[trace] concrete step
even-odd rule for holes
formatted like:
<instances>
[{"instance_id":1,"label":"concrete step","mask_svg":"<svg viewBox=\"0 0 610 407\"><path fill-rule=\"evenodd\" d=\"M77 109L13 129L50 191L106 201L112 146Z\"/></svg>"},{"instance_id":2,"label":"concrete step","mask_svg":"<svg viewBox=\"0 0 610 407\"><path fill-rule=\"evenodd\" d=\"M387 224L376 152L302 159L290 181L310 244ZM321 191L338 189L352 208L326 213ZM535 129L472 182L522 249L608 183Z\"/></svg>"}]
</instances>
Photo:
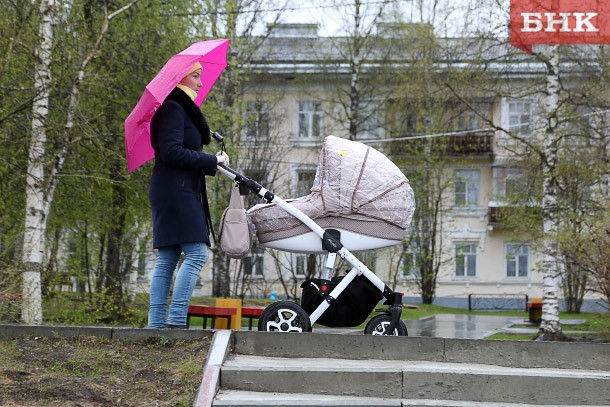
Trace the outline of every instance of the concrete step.
<instances>
[{"instance_id":1,"label":"concrete step","mask_svg":"<svg viewBox=\"0 0 610 407\"><path fill-rule=\"evenodd\" d=\"M277 357L296 357L397 360L410 361L427 361L461 363L476 363L510 367L531 368L591 369L610 370L610 343L593 343L479 340L417 337L389 337L366 335L342 335L307 333L300 334L269 332L239 331L234 334L234 352L238 354Z\"/></svg>"},{"instance_id":2,"label":"concrete step","mask_svg":"<svg viewBox=\"0 0 610 407\"><path fill-rule=\"evenodd\" d=\"M397 399L388 399L361 397L297 393L259 392L232 390L221 389L214 400L213 406L227 406L236 407L247 406L251 407L278 406L313 407L327 406L332 407L368 406L372 407L383 406L401 407L401 400Z\"/></svg>"},{"instance_id":3,"label":"concrete step","mask_svg":"<svg viewBox=\"0 0 610 407\"><path fill-rule=\"evenodd\" d=\"M297 393L393 399L434 400L449 400L471 402L502 403L508 400L513 403L564 405L610 405L610 371L540 368L514 368L481 364L371 359L362 360L327 358L291 358L258 356L235 354L226 359L220 370L221 389L273 393Z\"/></svg>"},{"instance_id":4,"label":"concrete step","mask_svg":"<svg viewBox=\"0 0 610 407\"><path fill-rule=\"evenodd\" d=\"M323 406L334 407L368 406L372 407L383 406L406 407L558 407L554 404L550 405L511 403L498 403L463 401L422 399L418 400L410 399L387 399L360 397L336 396L296 393L277 393L225 390L220 390L212 406L217 407L247 407L282 406L309 407L319 407ZM592 407L608 407L606 406L588 406ZM564 407L577 407L565 405Z\"/></svg>"}]
</instances>

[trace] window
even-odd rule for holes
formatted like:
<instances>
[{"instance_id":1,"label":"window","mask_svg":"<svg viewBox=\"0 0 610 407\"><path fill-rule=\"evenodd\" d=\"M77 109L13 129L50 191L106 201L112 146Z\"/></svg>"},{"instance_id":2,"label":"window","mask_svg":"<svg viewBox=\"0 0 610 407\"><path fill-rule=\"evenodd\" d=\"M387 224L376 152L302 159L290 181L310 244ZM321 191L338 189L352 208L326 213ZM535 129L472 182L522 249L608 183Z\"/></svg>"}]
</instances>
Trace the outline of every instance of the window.
<instances>
[{"instance_id":1,"label":"window","mask_svg":"<svg viewBox=\"0 0 610 407\"><path fill-rule=\"evenodd\" d=\"M247 257L243 259L244 273L245 276L249 276L253 278L262 278L264 274L264 257L265 249L261 247L254 246L250 253Z\"/></svg>"},{"instance_id":2,"label":"window","mask_svg":"<svg viewBox=\"0 0 610 407\"><path fill-rule=\"evenodd\" d=\"M357 138L364 139L381 138L383 134L383 114L382 110L377 102L362 102L360 105L360 109Z\"/></svg>"},{"instance_id":3,"label":"window","mask_svg":"<svg viewBox=\"0 0 610 407\"><path fill-rule=\"evenodd\" d=\"M316 169L310 168L312 169L300 169L296 171L295 196L304 196L310 194L310 191L314 183L316 173Z\"/></svg>"},{"instance_id":4,"label":"window","mask_svg":"<svg viewBox=\"0 0 610 407\"><path fill-rule=\"evenodd\" d=\"M476 170L456 170L454 179L455 187L455 202L456 206L477 206L479 202L479 195L480 173Z\"/></svg>"},{"instance_id":5,"label":"window","mask_svg":"<svg viewBox=\"0 0 610 407\"><path fill-rule=\"evenodd\" d=\"M518 244L510 243L506 245L506 277L527 277L529 268L529 246Z\"/></svg>"},{"instance_id":6,"label":"window","mask_svg":"<svg viewBox=\"0 0 610 407\"><path fill-rule=\"evenodd\" d=\"M489 118L490 114L490 103L478 102L480 103L474 103L473 107L476 111L471 110L472 108L462 103L452 104L448 104L446 107L447 111L446 114L450 115L448 120L444 119L448 129L462 131L467 131L480 129L487 126L485 120L480 117L482 114L485 118Z\"/></svg>"},{"instance_id":7,"label":"window","mask_svg":"<svg viewBox=\"0 0 610 407\"><path fill-rule=\"evenodd\" d=\"M403 254L402 265L402 278L410 280L419 280L421 276L421 270L420 272L421 262L421 256L417 247L411 245L406 248Z\"/></svg>"},{"instance_id":8,"label":"window","mask_svg":"<svg viewBox=\"0 0 610 407\"><path fill-rule=\"evenodd\" d=\"M497 198L509 198L513 197L518 198L524 198L528 196L527 180L525 177L525 170L522 168L513 168L495 167L493 169L494 185L494 196Z\"/></svg>"},{"instance_id":9,"label":"window","mask_svg":"<svg viewBox=\"0 0 610 407\"><path fill-rule=\"evenodd\" d=\"M476 267L477 255L476 251L477 247L476 244L470 243L459 243L455 245L456 265L456 277L476 277Z\"/></svg>"},{"instance_id":10,"label":"window","mask_svg":"<svg viewBox=\"0 0 610 407\"><path fill-rule=\"evenodd\" d=\"M417 120L416 113L413 111L414 107L404 100L400 99L392 99L387 102L387 110L386 114L387 124L387 129L391 137L399 137L408 135L416 132L417 124L416 126ZM398 143L390 143L394 145Z\"/></svg>"},{"instance_id":11,"label":"window","mask_svg":"<svg viewBox=\"0 0 610 407\"><path fill-rule=\"evenodd\" d=\"M317 140L321 138L322 124L322 117L321 104L320 102L306 101L298 102L298 138L302 140Z\"/></svg>"},{"instance_id":12,"label":"window","mask_svg":"<svg viewBox=\"0 0 610 407\"><path fill-rule=\"evenodd\" d=\"M267 103L262 101L247 101L246 124L246 138L251 140L267 138L269 136L270 122L270 116Z\"/></svg>"},{"instance_id":13,"label":"window","mask_svg":"<svg viewBox=\"0 0 610 407\"><path fill-rule=\"evenodd\" d=\"M296 277L301 278L310 278L314 277L319 270L318 264L320 264L320 260L319 256L312 254L293 254L293 264L295 267L295 271Z\"/></svg>"},{"instance_id":14,"label":"window","mask_svg":"<svg viewBox=\"0 0 610 407\"><path fill-rule=\"evenodd\" d=\"M533 104L530 100L517 101L508 101L508 126L510 131L523 132L530 132L532 129Z\"/></svg>"}]
</instances>

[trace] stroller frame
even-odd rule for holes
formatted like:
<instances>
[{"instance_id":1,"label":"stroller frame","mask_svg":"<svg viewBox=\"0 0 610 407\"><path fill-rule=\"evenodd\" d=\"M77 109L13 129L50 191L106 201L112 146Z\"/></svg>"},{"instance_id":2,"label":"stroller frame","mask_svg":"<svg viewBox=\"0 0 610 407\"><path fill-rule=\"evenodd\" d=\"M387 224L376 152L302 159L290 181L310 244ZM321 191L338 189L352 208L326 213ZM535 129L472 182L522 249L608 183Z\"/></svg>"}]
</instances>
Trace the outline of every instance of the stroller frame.
<instances>
[{"instance_id":1,"label":"stroller frame","mask_svg":"<svg viewBox=\"0 0 610 407\"><path fill-rule=\"evenodd\" d=\"M385 331L377 334L391 335L400 322L402 310L402 300L403 294L392 290L364 264L351 253L341 242L335 230L322 228L304 213L262 186L257 182L243 175L223 164L217 164L217 170L239 185L241 194L251 192L255 194L266 202L275 204L299 220L320 237L323 249L328 252L319 293L324 299L321 303L309 316L311 327L318 320L356 277L362 275L372 283L382 294L385 299L384 305L388 305L388 309L380 310L390 317L389 324L384 325ZM352 267L334 289L328 293L328 285L332 276L337 255Z\"/></svg>"}]
</instances>

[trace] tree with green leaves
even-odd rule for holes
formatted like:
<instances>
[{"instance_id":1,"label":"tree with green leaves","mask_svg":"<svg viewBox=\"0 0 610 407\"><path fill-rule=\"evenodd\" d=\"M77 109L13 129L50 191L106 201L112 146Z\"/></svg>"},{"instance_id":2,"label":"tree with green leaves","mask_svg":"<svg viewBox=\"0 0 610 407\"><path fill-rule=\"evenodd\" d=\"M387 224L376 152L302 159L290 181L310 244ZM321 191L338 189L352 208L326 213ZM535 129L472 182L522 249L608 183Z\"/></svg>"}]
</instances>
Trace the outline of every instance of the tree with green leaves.
<instances>
[{"instance_id":1,"label":"tree with green leaves","mask_svg":"<svg viewBox=\"0 0 610 407\"><path fill-rule=\"evenodd\" d=\"M40 6L40 12L42 19L40 26L41 43L36 50L37 61L34 70L34 85L35 97L32 110L32 125L28 161L25 216L25 228L23 244L23 302L22 317L25 323L40 324L42 320L41 269L46 248L46 234L47 224L59 176L63 169L74 136L72 130L77 109L80 89L90 64L94 59L107 35L110 22L133 6L137 0L109 12L106 5L102 6L103 14L95 38L81 57L77 59L77 68L68 91L65 107L65 120L64 129L56 140L59 145L55 152L55 157L50 166L46 167L47 143L47 123L49 116L49 106L50 94L53 83L51 67L54 59L52 53L56 36L55 27L60 17L68 17L77 10L73 8L62 9L52 0L42 0ZM63 21L71 21L67 18Z\"/></svg>"}]
</instances>

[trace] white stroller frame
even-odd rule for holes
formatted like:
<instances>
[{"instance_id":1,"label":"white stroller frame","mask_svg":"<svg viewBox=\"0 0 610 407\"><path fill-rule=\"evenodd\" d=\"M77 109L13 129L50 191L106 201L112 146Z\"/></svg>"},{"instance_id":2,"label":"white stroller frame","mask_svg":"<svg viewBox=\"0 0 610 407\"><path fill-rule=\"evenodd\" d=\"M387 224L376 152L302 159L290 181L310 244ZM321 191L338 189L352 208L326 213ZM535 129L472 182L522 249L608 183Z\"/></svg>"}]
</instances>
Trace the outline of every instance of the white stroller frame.
<instances>
[{"instance_id":1,"label":"white stroller frame","mask_svg":"<svg viewBox=\"0 0 610 407\"><path fill-rule=\"evenodd\" d=\"M383 295L386 300L383 305L389 305L388 309L383 310L386 317L376 330L370 333L380 335L407 335L406 328L400 319L402 310L402 294L392 290L364 264L353 255L330 230L325 230L304 213L262 186L253 180L220 163L217 168L221 173L240 185L240 191L244 192L242 186L255 194L269 203L275 204L299 220L304 224L321 239L322 246L328 253L322 278L326 285L331 280L337 255L352 267L349 271L332 291L326 295L327 286L323 291L324 299L318 307L309 316L309 326L303 331L309 331L314 324L357 276L363 276L371 282ZM396 329L399 324L402 325L402 330ZM291 322L289 321L279 321L278 324ZM286 331L301 331L290 328ZM294 303L294 306L301 308L298 304ZM272 303L265 311L274 305Z\"/></svg>"}]
</instances>

